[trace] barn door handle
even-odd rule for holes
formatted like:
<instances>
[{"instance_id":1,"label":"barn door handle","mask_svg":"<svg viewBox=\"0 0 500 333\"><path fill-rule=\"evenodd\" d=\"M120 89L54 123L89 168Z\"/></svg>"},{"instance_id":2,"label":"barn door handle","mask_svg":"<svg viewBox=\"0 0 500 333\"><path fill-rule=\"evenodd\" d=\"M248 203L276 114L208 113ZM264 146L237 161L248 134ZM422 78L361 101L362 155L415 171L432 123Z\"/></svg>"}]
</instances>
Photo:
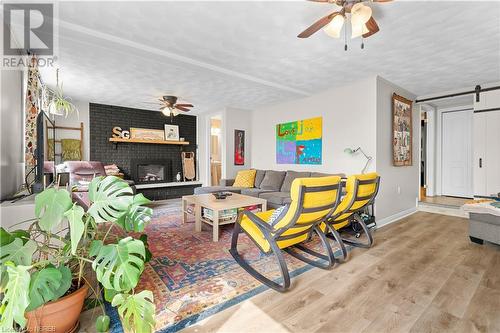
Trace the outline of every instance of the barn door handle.
<instances>
[{"instance_id":1,"label":"barn door handle","mask_svg":"<svg viewBox=\"0 0 500 333\"><path fill-rule=\"evenodd\" d=\"M479 168L482 168L482 158L479 158Z\"/></svg>"}]
</instances>

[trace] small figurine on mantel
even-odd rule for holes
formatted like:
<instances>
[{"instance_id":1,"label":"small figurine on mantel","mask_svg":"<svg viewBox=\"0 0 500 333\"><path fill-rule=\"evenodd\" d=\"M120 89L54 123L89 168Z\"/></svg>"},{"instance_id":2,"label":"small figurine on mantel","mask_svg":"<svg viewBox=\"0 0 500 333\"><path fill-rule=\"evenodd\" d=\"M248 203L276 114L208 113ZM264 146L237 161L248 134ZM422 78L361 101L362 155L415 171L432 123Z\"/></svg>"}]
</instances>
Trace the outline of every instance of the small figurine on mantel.
<instances>
[{"instance_id":1,"label":"small figurine on mantel","mask_svg":"<svg viewBox=\"0 0 500 333\"><path fill-rule=\"evenodd\" d=\"M181 181L181 173L179 172L177 172L176 177L176 181L179 182Z\"/></svg>"}]
</instances>

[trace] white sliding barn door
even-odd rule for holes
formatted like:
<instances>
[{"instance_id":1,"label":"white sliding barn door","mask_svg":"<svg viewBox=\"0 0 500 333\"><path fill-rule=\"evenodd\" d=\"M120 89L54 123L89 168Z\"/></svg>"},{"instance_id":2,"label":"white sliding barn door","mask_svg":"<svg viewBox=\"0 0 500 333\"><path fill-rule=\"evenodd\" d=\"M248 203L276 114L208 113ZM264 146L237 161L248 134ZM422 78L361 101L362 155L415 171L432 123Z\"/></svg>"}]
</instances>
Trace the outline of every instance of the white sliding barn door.
<instances>
[{"instance_id":1,"label":"white sliding barn door","mask_svg":"<svg viewBox=\"0 0 500 333\"><path fill-rule=\"evenodd\" d=\"M473 197L472 180L472 110L461 111L445 112L442 115L442 191L443 195L462 197Z\"/></svg>"}]
</instances>

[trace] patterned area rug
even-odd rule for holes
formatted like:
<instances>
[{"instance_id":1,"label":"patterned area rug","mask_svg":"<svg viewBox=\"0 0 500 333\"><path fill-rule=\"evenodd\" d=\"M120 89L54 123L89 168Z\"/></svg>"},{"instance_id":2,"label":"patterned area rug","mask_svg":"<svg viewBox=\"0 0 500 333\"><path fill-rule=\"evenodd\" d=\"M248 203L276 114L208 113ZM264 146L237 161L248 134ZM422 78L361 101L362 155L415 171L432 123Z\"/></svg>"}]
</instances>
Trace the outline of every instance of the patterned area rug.
<instances>
[{"instance_id":1,"label":"patterned area rug","mask_svg":"<svg viewBox=\"0 0 500 333\"><path fill-rule=\"evenodd\" d=\"M156 308L156 332L175 332L268 289L240 267L229 253L232 225L222 226L219 242L212 242L211 226L205 225L201 233L194 232L194 222L182 223L180 200L154 207L154 218L147 228L148 241L153 258L146 267L137 291L148 289L153 291ZM239 251L252 266L269 277L279 278L280 274L274 257L263 255L245 234L240 234ZM285 259L292 277L303 273L313 267L285 253ZM111 332L123 332L116 311L108 305L106 310L112 319ZM319 238L315 236L307 246L321 251Z\"/></svg>"}]
</instances>

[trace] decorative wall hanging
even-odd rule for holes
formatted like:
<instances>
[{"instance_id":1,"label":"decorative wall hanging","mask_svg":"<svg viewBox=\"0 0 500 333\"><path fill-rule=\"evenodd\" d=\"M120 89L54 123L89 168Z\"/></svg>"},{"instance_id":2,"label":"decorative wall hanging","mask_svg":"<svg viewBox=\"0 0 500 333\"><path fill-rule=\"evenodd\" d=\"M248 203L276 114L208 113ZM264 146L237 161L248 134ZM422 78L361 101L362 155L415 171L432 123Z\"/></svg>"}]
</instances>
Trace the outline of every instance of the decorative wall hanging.
<instances>
[{"instance_id":1,"label":"decorative wall hanging","mask_svg":"<svg viewBox=\"0 0 500 333\"><path fill-rule=\"evenodd\" d=\"M165 132L162 130L152 129L134 128L130 128L130 135L132 139L153 140L165 140Z\"/></svg>"},{"instance_id":2,"label":"decorative wall hanging","mask_svg":"<svg viewBox=\"0 0 500 333\"><path fill-rule=\"evenodd\" d=\"M164 134L165 140L170 141L179 141L179 126L175 125L171 125L165 124L164 127Z\"/></svg>"},{"instance_id":3,"label":"decorative wall hanging","mask_svg":"<svg viewBox=\"0 0 500 333\"><path fill-rule=\"evenodd\" d=\"M322 117L308 119L285 123L276 125L276 160L278 164L322 164Z\"/></svg>"},{"instance_id":4,"label":"decorative wall hanging","mask_svg":"<svg viewBox=\"0 0 500 333\"><path fill-rule=\"evenodd\" d=\"M394 93L392 97L392 128L393 136L392 134L393 148L393 166L411 166L412 164L412 101L405 98Z\"/></svg>"},{"instance_id":5,"label":"decorative wall hanging","mask_svg":"<svg viewBox=\"0 0 500 333\"><path fill-rule=\"evenodd\" d=\"M235 130L234 133L234 165L244 165L245 163L245 131L243 130Z\"/></svg>"},{"instance_id":6,"label":"decorative wall hanging","mask_svg":"<svg viewBox=\"0 0 500 333\"><path fill-rule=\"evenodd\" d=\"M38 63L37 58L33 55L27 70L27 79L25 107L25 165L25 172L27 176L27 182L30 183L34 180L34 173L31 173L32 169L36 166L35 152L36 148L36 120L40 106L41 85L39 79Z\"/></svg>"}]
</instances>

